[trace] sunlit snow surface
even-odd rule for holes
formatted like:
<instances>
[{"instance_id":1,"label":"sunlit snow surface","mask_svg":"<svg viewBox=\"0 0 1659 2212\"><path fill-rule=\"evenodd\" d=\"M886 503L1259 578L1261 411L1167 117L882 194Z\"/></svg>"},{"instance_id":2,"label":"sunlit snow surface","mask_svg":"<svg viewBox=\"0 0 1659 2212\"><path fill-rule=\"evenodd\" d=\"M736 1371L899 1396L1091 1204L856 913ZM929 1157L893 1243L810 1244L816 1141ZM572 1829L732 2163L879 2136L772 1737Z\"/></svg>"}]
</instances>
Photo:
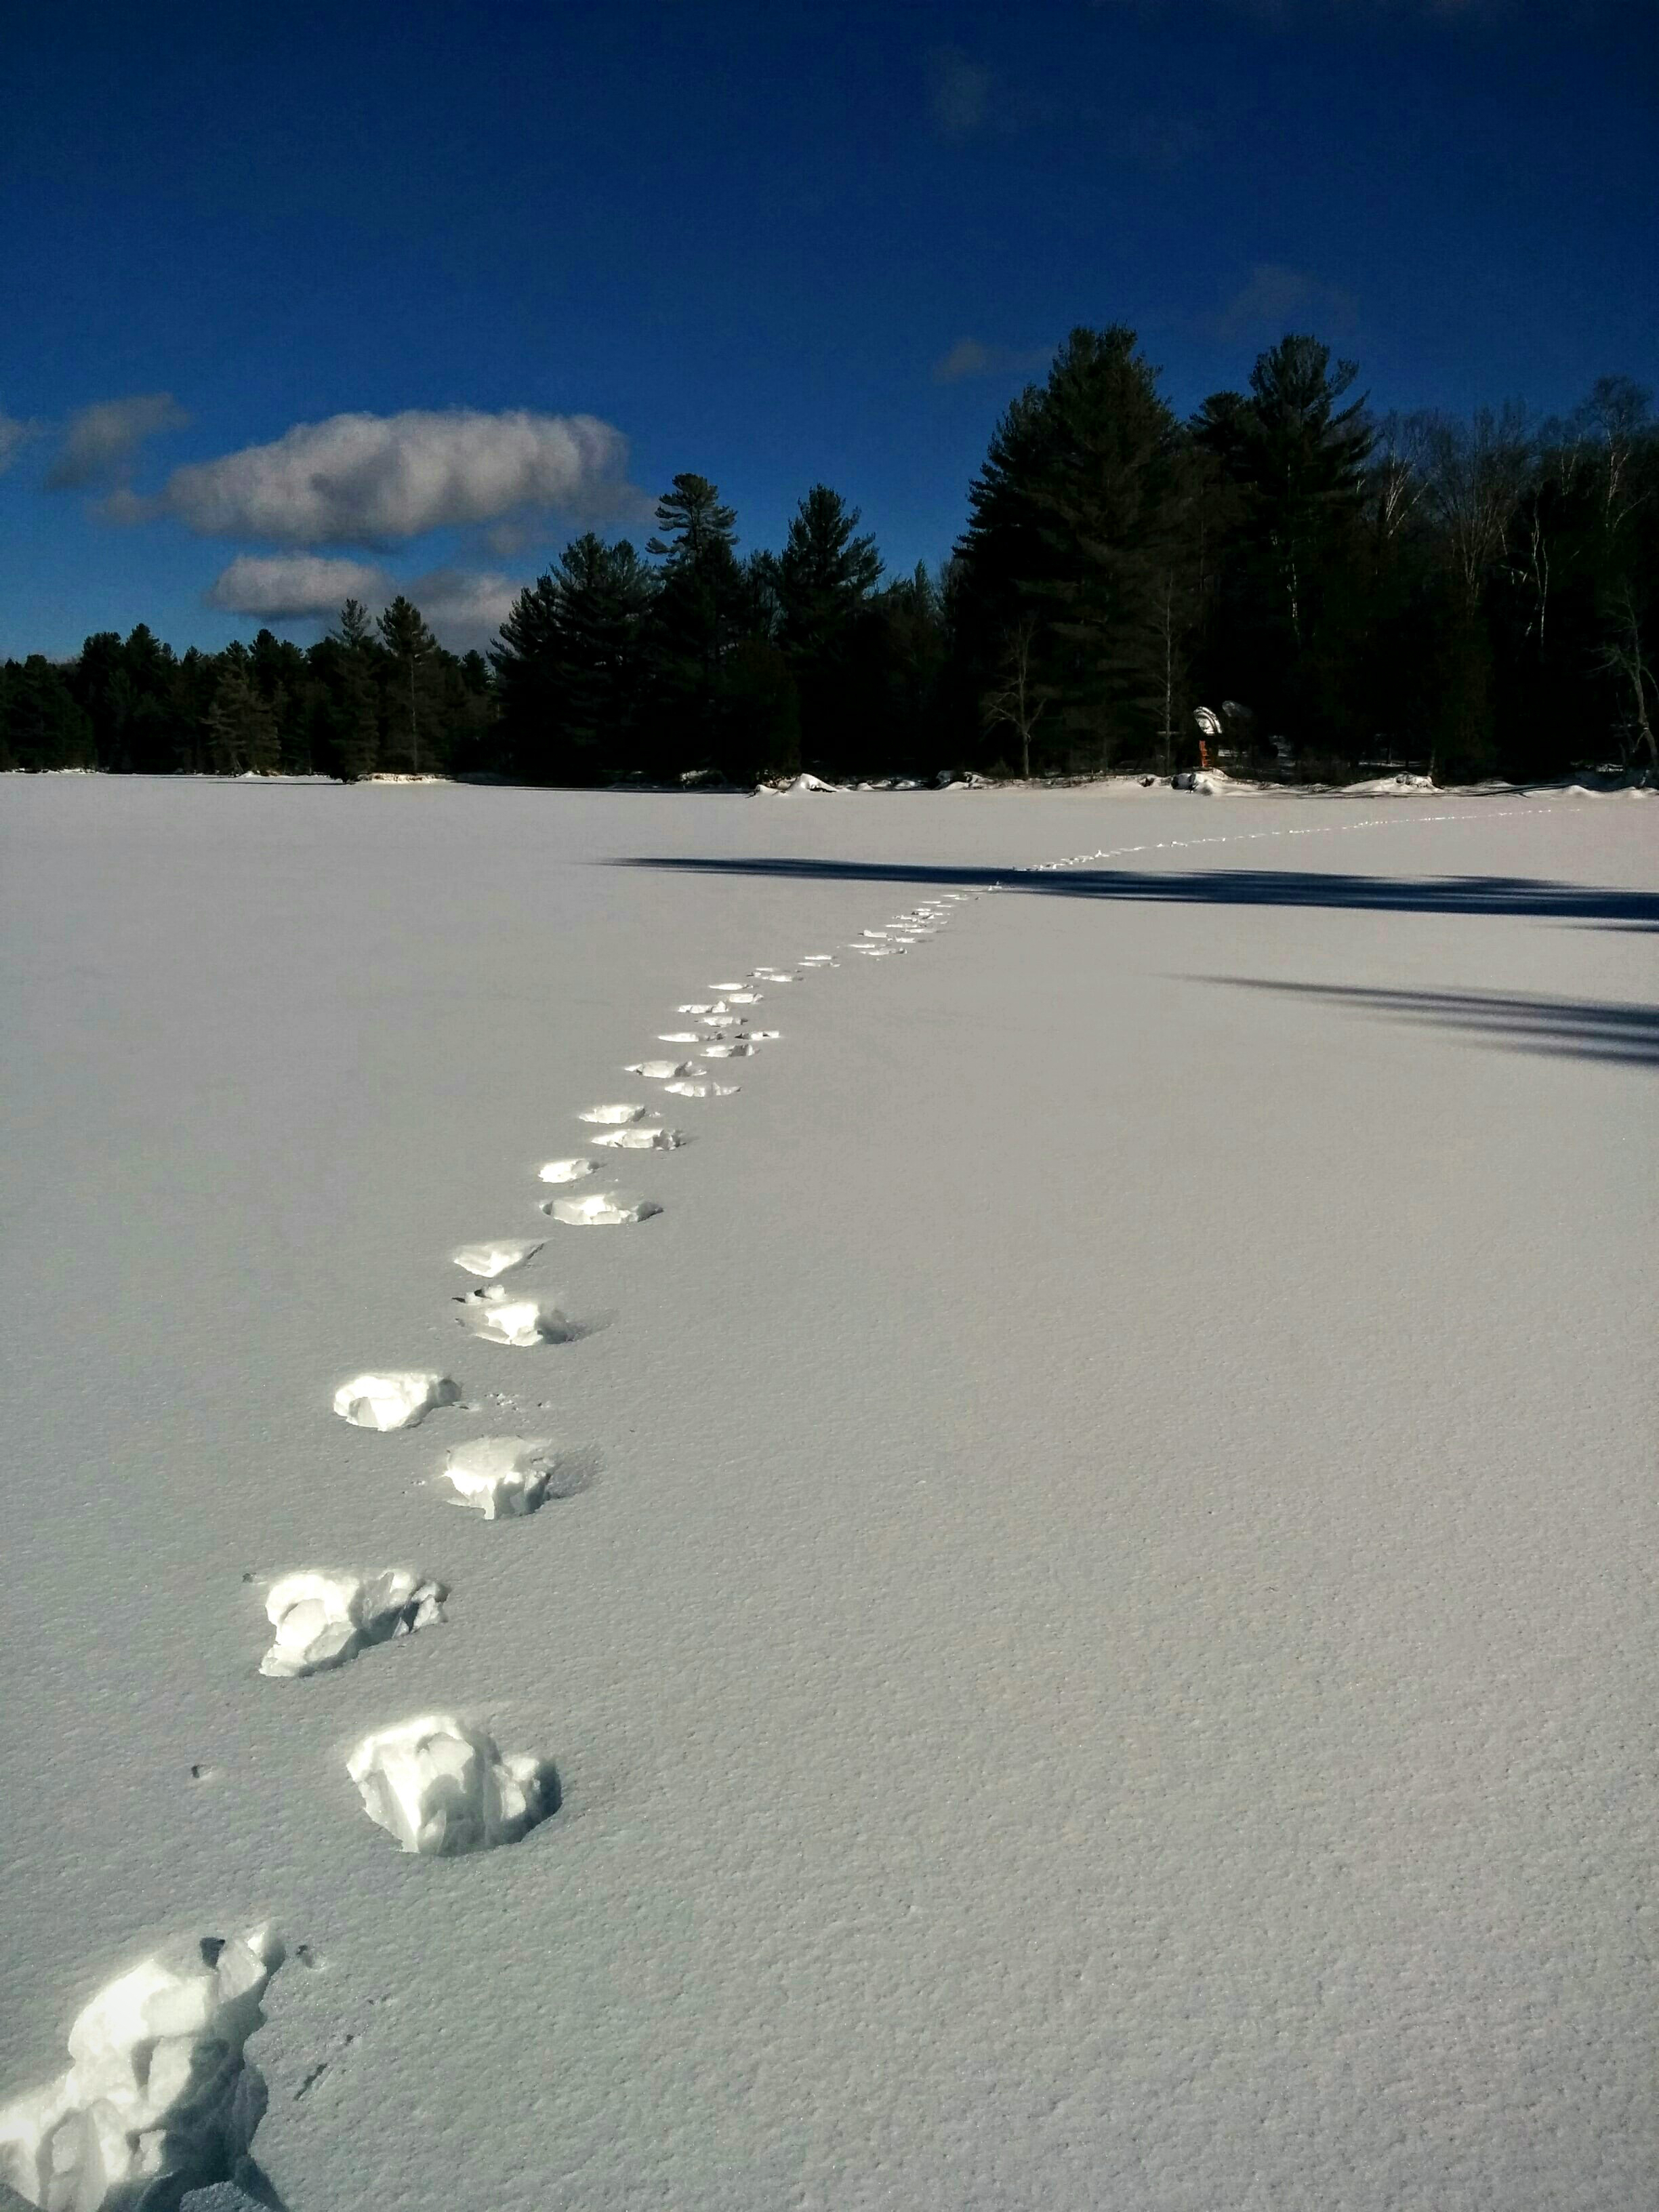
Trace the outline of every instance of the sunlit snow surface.
<instances>
[{"instance_id":1,"label":"sunlit snow surface","mask_svg":"<svg viewBox=\"0 0 1659 2212\"><path fill-rule=\"evenodd\" d=\"M753 799L0 778L0 1157L8 1198L4 1494L11 1626L0 1669L0 2105L61 2075L71 2021L178 1931L281 1926L290 1947L251 2052L270 2089L253 2154L290 2212L684 2211L1021 2212L1631 2209L1659 2195L1650 1946L1659 1498L1654 1481L1656 809L1620 797L932 793ZM637 1163L661 1213L634 1233L580 1237L548 1218L538 1164L632 1121L581 1125L695 1004L775 963L794 974L785 1031L714 1091L672 1078L686 1147ZM296 1684L261 1679L272 1583L307 1562L339 1574L391 1560L443 1581L448 1620ZM489 1837L487 1741L557 1765L562 1805L503 1847L431 1861L373 1825L346 1763L415 1715L444 1736L379 1759L398 1838ZM583 1316L574 1340L526 1351L459 1328L457 1250L546 1237L497 1299ZM380 1434L332 1415L333 1391L362 1375L453 1377L458 1402ZM533 1488L552 1436L599 1456L510 1527L453 1504ZM874 961L833 950L918 934L939 933Z\"/></svg>"}]
</instances>

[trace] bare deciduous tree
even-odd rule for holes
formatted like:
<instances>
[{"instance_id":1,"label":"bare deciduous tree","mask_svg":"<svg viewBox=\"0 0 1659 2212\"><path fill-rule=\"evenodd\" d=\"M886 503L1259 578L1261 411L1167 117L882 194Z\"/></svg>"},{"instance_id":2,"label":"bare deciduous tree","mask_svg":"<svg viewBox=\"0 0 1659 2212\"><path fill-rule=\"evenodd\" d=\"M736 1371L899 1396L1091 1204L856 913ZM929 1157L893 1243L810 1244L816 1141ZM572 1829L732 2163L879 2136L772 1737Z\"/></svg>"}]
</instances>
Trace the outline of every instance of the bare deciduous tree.
<instances>
[{"instance_id":1,"label":"bare deciduous tree","mask_svg":"<svg viewBox=\"0 0 1659 2212\"><path fill-rule=\"evenodd\" d=\"M1038 626L1036 618L1028 617L1015 624L1007 635L1000 670L1005 680L999 689L985 696L981 714L987 728L1005 723L1016 731L1020 743L1023 777L1030 781L1032 735L1049 701L1034 678L1032 661Z\"/></svg>"}]
</instances>

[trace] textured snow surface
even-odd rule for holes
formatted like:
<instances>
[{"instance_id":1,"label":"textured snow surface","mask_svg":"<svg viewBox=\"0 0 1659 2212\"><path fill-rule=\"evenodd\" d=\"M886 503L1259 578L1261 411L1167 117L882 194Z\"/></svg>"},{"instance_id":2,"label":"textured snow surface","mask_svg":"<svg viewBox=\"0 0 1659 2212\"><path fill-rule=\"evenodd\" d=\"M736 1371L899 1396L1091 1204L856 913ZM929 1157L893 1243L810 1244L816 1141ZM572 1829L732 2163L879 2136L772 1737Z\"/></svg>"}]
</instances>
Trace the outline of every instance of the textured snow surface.
<instances>
[{"instance_id":1,"label":"textured snow surface","mask_svg":"<svg viewBox=\"0 0 1659 2212\"><path fill-rule=\"evenodd\" d=\"M174 2203L184 2188L228 2179L246 2157L266 2107L268 2089L258 2069L244 2060L244 2045L264 2022L260 2001L285 1955L279 1938L264 1926L228 1941L216 1936L175 1939L103 1987L76 2016L67 2037L70 2068L57 2079L0 2107L0 2179L42 2212L124 2212L140 2204Z\"/></svg>"},{"instance_id":2,"label":"textured snow surface","mask_svg":"<svg viewBox=\"0 0 1659 2212\"><path fill-rule=\"evenodd\" d=\"M775 806L746 799L10 777L0 781L0 1148L8 1312L0 1457L12 1624L0 1661L0 2101L48 2080L98 1989L176 1931L280 1924L292 1948L250 2053L270 2086L253 2154L289 2211L1038 2212L1626 2212L1659 2202L1651 1918L1659 1631L1655 1359L1659 807L1602 797L976 792ZM672 1095L690 1146L638 1163L665 1212L633 1237L550 1231L536 1170L687 1004L773 963L793 970L786 1036L743 1063L738 1097ZM345 1761L412 1715L457 1717L458 1807L482 1728L510 1753L556 1758L563 1803L512 1847L427 1862L369 1825ZM394 1562L454 1587L451 1619L297 1685L260 1680L264 1594L289 1569ZM483 1231L549 1241L507 1285L604 1323L539 1357L465 1335L453 1253ZM543 1509L506 1527L450 1506L466 1437L560 1455ZM367 1435L329 1410L359 1365L456 1380L465 1407ZM902 957L808 958L945 921ZM68 1455L95 1486L81 1511L41 1474ZM434 1810L421 1774L393 1792L405 1832Z\"/></svg>"}]
</instances>

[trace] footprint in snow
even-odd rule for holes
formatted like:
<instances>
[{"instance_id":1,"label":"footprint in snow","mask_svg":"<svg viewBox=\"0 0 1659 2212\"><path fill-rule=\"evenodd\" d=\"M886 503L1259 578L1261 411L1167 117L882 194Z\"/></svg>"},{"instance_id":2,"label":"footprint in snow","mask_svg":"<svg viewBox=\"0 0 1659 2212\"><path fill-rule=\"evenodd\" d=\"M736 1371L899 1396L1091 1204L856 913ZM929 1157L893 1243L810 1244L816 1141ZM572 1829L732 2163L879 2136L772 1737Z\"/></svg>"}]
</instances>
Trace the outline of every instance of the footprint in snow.
<instances>
[{"instance_id":1,"label":"footprint in snow","mask_svg":"<svg viewBox=\"0 0 1659 2212\"><path fill-rule=\"evenodd\" d=\"M676 1032L658 1033L659 1041L678 1044L695 1043L700 1041L700 1032L692 1030L683 1030Z\"/></svg>"},{"instance_id":2,"label":"footprint in snow","mask_svg":"<svg viewBox=\"0 0 1659 2212\"><path fill-rule=\"evenodd\" d=\"M651 1080L666 1081L681 1075L695 1073L695 1063L688 1060L672 1060L666 1059L653 1059L636 1063L627 1064L623 1072L639 1074ZM689 1033L674 1042L697 1042L702 1040L694 1033Z\"/></svg>"},{"instance_id":3,"label":"footprint in snow","mask_svg":"<svg viewBox=\"0 0 1659 2212\"><path fill-rule=\"evenodd\" d=\"M550 1499L568 1500L592 1487L600 1464L599 1453L591 1449L559 1449L550 1438L505 1435L477 1438L453 1448L438 1480L447 1486L450 1502L478 1510L488 1519L528 1516Z\"/></svg>"},{"instance_id":4,"label":"footprint in snow","mask_svg":"<svg viewBox=\"0 0 1659 2212\"><path fill-rule=\"evenodd\" d=\"M584 1157L557 1159L547 1162L538 1170L538 1179L550 1184L567 1184L586 1179L598 1172L599 1164Z\"/></svg>"},{"instance_id":5,"label":"footprint in snow","mask_svg":"<svg viewBox=\"0 0 1659 2212\"><path fill-rule=\"evenodd\" d=\"M473 1275L493 1279L526 1264L542 1247L539 1241L499 1239L487 1240L458 1249L452 1256L455 1264Z\"/></svg>"},{"instance_id":6,"label":"footprint in snow","mask_svg":"<svg viewBox=\"0 0 1659 2212\"><path fill-rule=\"evenodd\" d=\"M370 1577L307 1569L283 1576L272 1585L266 1599L266 1614L275 1631L275 1639L260 1661L260 1673L268 1678L295 1679L343 1665L366 1648L444 1620L445 1586L406 1570L389 1570Z\"/></svg>"},{"instance_id":7,"label":"footprint in snow","mask_svg":"<svg viewBox=\"0 0 1659 2212\"><path fill-rule=\"evenodd\" d=\"M557 1221L568 1225L623 1225L638 1223L662 1212L659 1201L629 1193L612 1190L580 1198L551 1200L547 1209Z\"/></svg>"},{"instance_id":8,"label":"footprint in snow","mask_svg":"<svg viewBox=\"0 0 1659 2212\"><path fill-rule=\"evenodd\" d=\"M432 1408L459 1403L460 1389L453 1379L434 1371L392 1371L386 1373L362 1375L339 1386L333 1397L334 1413L352 1425L382 1432L416 1426Z\"/></svg>"},{"instance_id":9,"label":"footprint in snow","mask_svg":"<svg viewBox=\"0 0 1659 2212\"><path fill-rule=\"evenodd\" d=\"M757 1047L746 1039L734 1042L710 1043L703 1048L701 1057L712 1060L752 1056Z\"/></svg>"},{"instance_id":10,"label":"footprint in snow","mask_svg":"<svg viewBox=\"0 0 1659 2212\"><path fill-rule=\"evenodd\" d=\"M559 1808L561 1789L556 1770L550 1762L522 1754L503 1758L491 1735L452 1715L431 1714L374 1733L359 1742L346 1764L369 1817L390 1833L405 1852L427 1856L458 1856L514 1842Z\"/></svg>"},{"instance_id":11,"label":"footprint in snow","mask_svg":"<svg viewBox=\"0 0 1659 2212\"><path fill-rule=\"evenodd\" d=\"M740 1086L721 1085L713 1079L678 1079L668 1083L665 1088L672 1094L692 1098L724 1097L737 1095Z\"/></svg>"},{"instance_id":12,"label":"footprint in snow","mask_svg":"<svg viewBox=\"0 0 1659 2212\"><path fill-rule=\"evenodd\" d=\"M482 1511L487 1519L525 1516L535 1511L544 1500L556 1455L551 1439L501 1436L475 1439L453 1448L438 1480L447 1486L451 1501Z\"/></svg>"},{"instance_id":13,"label":"footprint in snow","mask_svg":"<svg viewBox=\"0 0 1659 2212\"><path fill-rule=\"evenodd\" d=\"M515 1348L531 1348L544 1344L574 1341L580 1333L557 1308L531 1297L512 1297L501 1285L493 1283L470 1292L456 1302L463 1307L462 1323L483 1340Z\"/></svg>"},{"instance_id":14,"label":"footprint in snow","mask_svg":"<svg viewBox=\"0 0 1659 2212\"><path fill-rule=\"evenodd\" d=\"M585 1123L610 1127L628 1125L643 1120L649 1109L643 1103L613 1103L599 1104L580 1111L577 1117Z\"/></svg>"},{"instance_id":15,"label":"footprint in snow","mask_svg":"<svg viewBox=\"0 0 1659 2212\"><path fill-rule=\"evenodd\" d=\"M593 1140L596 1146L607 1148L665 1152L681 1148L690 1141L684 1133L676 1129L661 1126L636 1125L597 1135Z\"/></svg>"}]
</instances>

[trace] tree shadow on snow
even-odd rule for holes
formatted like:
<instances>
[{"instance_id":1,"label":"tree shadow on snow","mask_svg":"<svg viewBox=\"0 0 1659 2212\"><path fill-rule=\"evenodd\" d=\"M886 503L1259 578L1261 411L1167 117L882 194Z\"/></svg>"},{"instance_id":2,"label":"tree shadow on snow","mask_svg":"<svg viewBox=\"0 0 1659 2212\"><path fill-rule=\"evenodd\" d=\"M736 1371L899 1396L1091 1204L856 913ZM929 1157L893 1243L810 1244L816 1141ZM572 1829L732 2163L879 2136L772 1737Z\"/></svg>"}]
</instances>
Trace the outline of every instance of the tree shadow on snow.
<instances>
[{"instance_id":1,"label":"tree shadow on snow","mask_svg":"<svg viewBox=\"0 0 1659 2212\"><path fill-rule=\"evenodd\" d=\"M1322 1000L1395 1019L1463 1030L1479 1042L1528 1051L1598 1060L1625 1066L1659 1069L1659 1006L1551 999L1531 994L1375 988L1284 981L1233 976L1213 976L1196 979L1245 989L1268 991Z\"/></svg>"},{"instance_id":2,"label":"tree shadow on snow","mask_svg":"<svg viewBox=\"0 0 1659 2212\"><path fill-rule=\"evenodd\" d=\"M856 881L902 887L981 888L1100 901L1297 908L1390 913L1528 918L1640 932L1659 932L1659 892L1505 876L1399 878L1338 872L1231 869L1146 870L1081 867L1022 873L983 867L759 856L633 856L605 865L727 876L766 876L805 882Z\"/></svg>"}]
</instances>

